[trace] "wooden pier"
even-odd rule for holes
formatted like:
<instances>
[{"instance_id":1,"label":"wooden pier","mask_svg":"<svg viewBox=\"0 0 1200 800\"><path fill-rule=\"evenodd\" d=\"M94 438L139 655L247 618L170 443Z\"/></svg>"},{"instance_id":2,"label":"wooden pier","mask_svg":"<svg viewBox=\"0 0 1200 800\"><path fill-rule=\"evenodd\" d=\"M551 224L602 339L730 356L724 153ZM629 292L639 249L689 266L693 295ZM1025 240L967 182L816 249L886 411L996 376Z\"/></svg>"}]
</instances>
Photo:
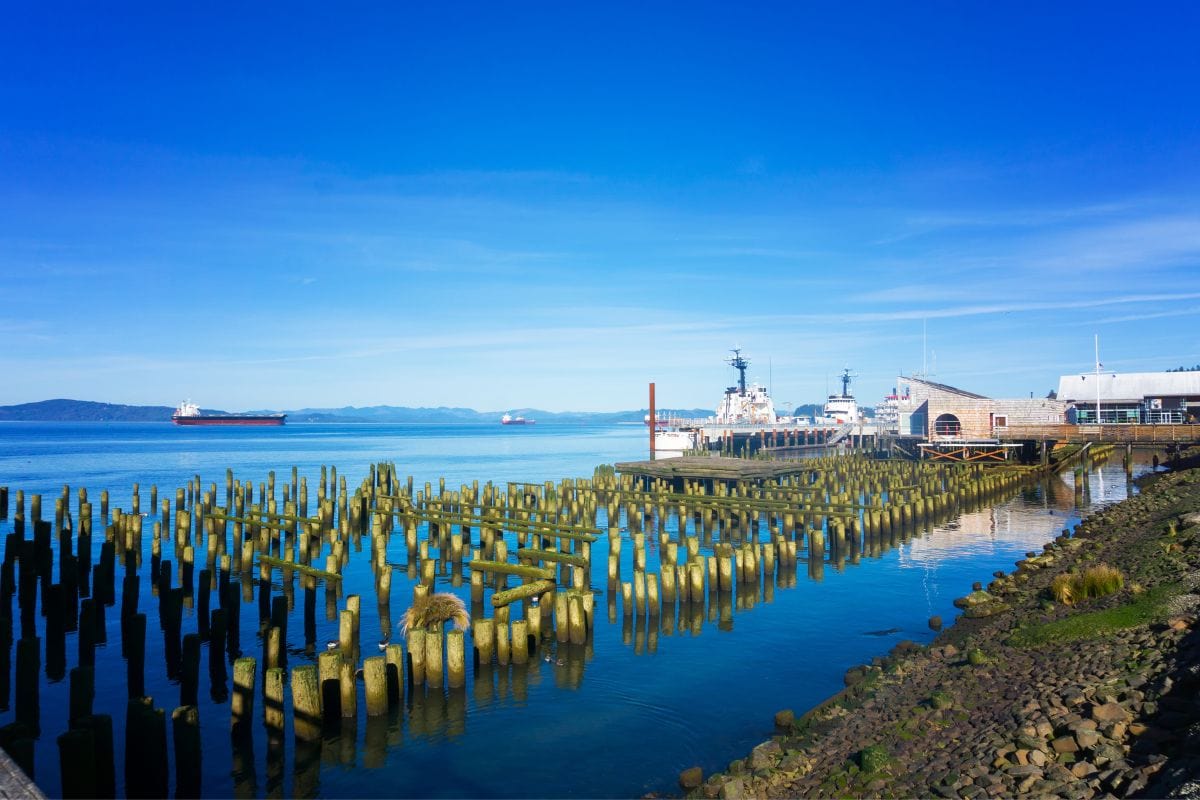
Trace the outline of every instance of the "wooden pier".
<instances>
[{"instance_id":1,"label":"wooden pier","mask_svg":"<svg viewBox=\"0 0 1200 800\"><path fill-rule=\"evenodd\" d=\"M1031 441L1050 441L1062 443L1073 443L1100 442L1152 447L1170 445L1189 445L1200 444L1200 424L1123 424L1077 425L1065 424L1060 425L1026 426L1010 426L996 432L997 437L1006 442Z\"/></svg>"},{"instance_id":2,"label":"wooden pier","mask_svg":"<svg viewBox=\"0 0 1200 800\"><path fill-rule=\"evenodd\" d=\"M724 481L754 481L769 480L813 470L811 462L803 461L784 461L717 456L681 456L683 457L630 462L621 462L614 465L617 472L624 475L670 480L680 479Z\"/></svg>"}]
</instances>

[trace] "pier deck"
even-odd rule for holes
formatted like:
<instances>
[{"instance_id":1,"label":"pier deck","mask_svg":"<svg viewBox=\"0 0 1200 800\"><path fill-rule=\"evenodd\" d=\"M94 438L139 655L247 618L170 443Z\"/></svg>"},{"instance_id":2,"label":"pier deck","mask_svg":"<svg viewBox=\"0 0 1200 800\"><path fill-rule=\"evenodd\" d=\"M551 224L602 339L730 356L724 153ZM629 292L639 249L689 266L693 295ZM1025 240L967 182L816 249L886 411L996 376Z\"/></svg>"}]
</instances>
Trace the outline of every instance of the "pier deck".
<instances>
[{"instance_id":1,"label":"pier deck","mask_svg":"<svg viewBox=\"0 0 1200 800\"><path fill-rule=\"evenodd\" d=\"M1121 424L1081 425L1065 424L1061 425L1027 426L1011 426L997 434L1002 441L1032 440L1037 441L1049 440L1065 443L1106 442L1149 446L1171 444L1200 444L1200 425L1192 424Z\"/></svg>"},{"instance_id":2,"label":"pier deck","mask_svg":"<svg viewBox=\"0 0 1200 800\"><path fill-rule=\"evenodd\" d=\"M733 481L746 480L766 480L799 473L812 469L812 463L803 460L791 461L781 461L710 456L685 456L681 457L618 463L614 465L617 473L668 479L678 478Z\"/></svg>"}]
</instances>

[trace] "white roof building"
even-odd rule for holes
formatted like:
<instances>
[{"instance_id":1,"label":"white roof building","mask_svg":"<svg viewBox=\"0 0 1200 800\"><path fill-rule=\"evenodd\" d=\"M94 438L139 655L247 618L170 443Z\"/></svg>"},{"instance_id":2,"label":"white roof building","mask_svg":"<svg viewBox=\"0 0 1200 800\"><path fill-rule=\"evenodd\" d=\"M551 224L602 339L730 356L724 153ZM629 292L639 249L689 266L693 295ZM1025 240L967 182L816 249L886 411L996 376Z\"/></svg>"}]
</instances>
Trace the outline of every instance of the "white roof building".
<instances>
[{"instance_id":1,"label":"white roof building","mask_svg":"<svg viewBox=\"0 0 1200 800\"><path fill-rule=\"evenodd\" d=\"M1172 397L1193 397L1200 400L1200 372L1174 372L1118 373L1102 372L1086 374L1061 376L1057 394L1059 400L1078 403L1095 402L1098 396L1102 403L1139 402L1149 398L1160 399Z\"/></svg>"},{"instance_id":2,"label":"white roof building","mask_svg":"<svg viewBox=\"0 0 1200 800\"><path fill-rule=\"evenodd\" d=\"M1074 406L1075 421L1082 423L1095 423L1098 405L1100 421L1106 423L1176 423L1191 422L1200 416L1200 371L1189 372L1087 373L1060 377L1057 398Z\"/></svg>"}]
</instances>

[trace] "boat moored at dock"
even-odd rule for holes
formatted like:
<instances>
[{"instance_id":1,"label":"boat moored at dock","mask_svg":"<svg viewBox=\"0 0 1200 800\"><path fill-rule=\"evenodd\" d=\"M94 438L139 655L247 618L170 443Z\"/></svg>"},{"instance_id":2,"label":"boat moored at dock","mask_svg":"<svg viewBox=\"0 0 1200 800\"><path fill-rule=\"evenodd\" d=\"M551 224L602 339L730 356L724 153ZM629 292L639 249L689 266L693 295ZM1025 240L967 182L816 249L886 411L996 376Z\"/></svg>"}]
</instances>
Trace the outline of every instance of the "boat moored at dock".
<instances>
[{"instance_id":1,"label":"boat moored at dock","mask_svg":"<svg viewBox=\"0 0 1200 800\"><path fill-rule=\"evenodd\" d=\"M869 420L864 418L849 388L851 373L847 369L842 376L841 394L829 395L820 415L811 418L778 414L767 388L755 382L747 383L745 374L750 362L741 355L740 348L726 362L738 370L738 384L727 388L713 416L702 419L671 419L666 426L660 416L654 440L655 458L668 458L683 455L687 450L718 449L728 451L750 450L773 443L783 446L831 446L853 434L862 435L864 426L873 430Z\"/></svg>"}]
</instances>

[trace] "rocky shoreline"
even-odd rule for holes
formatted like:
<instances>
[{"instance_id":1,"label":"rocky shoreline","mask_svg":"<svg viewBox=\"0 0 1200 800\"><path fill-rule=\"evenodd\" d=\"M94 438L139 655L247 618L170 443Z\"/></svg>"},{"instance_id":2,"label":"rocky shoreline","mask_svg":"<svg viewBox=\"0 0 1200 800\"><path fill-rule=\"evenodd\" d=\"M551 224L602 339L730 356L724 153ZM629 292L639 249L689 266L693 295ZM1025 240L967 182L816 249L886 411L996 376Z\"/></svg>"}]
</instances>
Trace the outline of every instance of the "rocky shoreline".
<instances>
[{"instance_id":1,"label":"rocky shoreline","mask_svg":"<svg viewBox=\"0 0 1200 800\"><path fill-rule=\"evenodd\" d=\"M1070 536L1065 535L1023 560L1012 574L997 573L986 589L980 585L959 603L965 613L926 647L903 641L887 656L846 672L847 689L796 720L788 710L776 714L776 735L722 772L705 778L697 768L682 773L679 783L692 798L791 797L921 797L976 798L1024 796L1079 798L1104 797L1200 797L1200 468L1152 476L1139 495L1091 516ZM1117 593L1068 605L1054 600L1049 587L1057 574L1076 575L1100 563L1119 568L1125 584Z\"/></svg>"}]
</instances>

